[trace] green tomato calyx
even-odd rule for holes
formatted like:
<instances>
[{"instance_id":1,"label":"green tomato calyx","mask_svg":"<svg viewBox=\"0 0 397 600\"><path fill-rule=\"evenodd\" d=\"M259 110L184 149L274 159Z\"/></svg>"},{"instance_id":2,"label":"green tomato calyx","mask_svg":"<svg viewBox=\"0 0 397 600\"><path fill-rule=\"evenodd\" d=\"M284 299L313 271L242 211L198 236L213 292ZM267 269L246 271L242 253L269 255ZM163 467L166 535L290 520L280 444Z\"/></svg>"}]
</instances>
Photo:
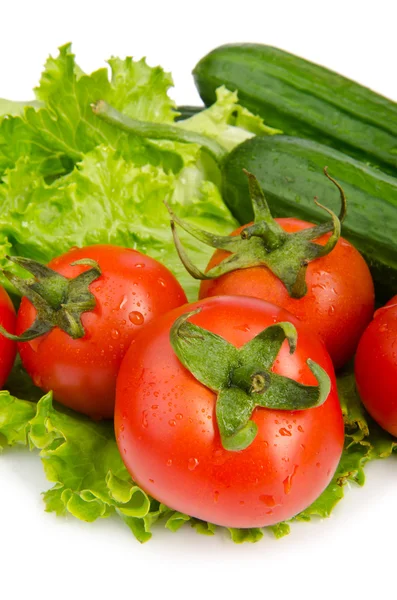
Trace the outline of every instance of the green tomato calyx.
<instances>
[{"instance_id":1,"label":"green tomato calyx","mask_svg":"<svg viewBox=\"0 0 397 600\"><path fill-rule=\"evenodd\" d=\"M269 326L239 349L234 346L221 337L192 323L189 319L201 311L201 308L183 315L176 320L171 329L170 340L175 353L180 361L197 380L217 394L216 409L216 418L223 447L227 450L234 451L244 450L253 442L257 434L257 426L251 417L256 407L278 410L305 410L317 407L325 402L331 389L331 380L326 371L311 359L307 359L307 364L317 381L317 385L309 386L273 372L272 366L285 340L289 346L290 355L295 352L297 341L297 331L290 322L282 322Z\"/></svg>"},{"instance_id":2,"label":"green tomato calyx","mask_svg":"<svg viewBox=\"0 0 397 600\"><path fill-rule=\"evenodd\" d=\"M31 273L34 277L30 279L24 279L7 272L3 273L14 287L33 304L37 313L33 324L19 336L10 334L0 326L0 333L9 339L20 342L28 342L51 331L54 327L58 327L74 339L81 338L86 334L81 321L82 313L95 309L96 301L94 296L89 289L89 285L101 276L101 270L97 262L91 259L81 259L70 264L73 265L86 265L92 267L72 279L68 279L46 266L36 261L21 257L6 257L13 263Z\"/></svg>"},{"instance_id":3,"label":"green tomato calyx","mask_svg":"<svg viewBox=\"0 0 397 600\"><path fill-rule=\"evenodd\" d=\"M306 270L309 263L330 253L338 242L341 230L341 226L346 214L346 199L342 188L328 173L325 167L324 174L339 190L342 205L339 217L315 199L314 202L331 215L331 221L292 233L285 232L271 214L263 192L255 176L247 171L248 182L255 218L254 223L245 227L238 236L220 236L204 231L181 219L167 206L171 219L171 227L177 252L186 269L194 278L203 280L216 279L227 273L240 269L259 266L265 266L284 283L291 298L301 298L307 293ZM176 224L201 242L214 248L227 251L231 254L221 262L204 273L191 262L178 236ZM333 232L323 246L313 241L329 232Z\"/></svg>"}]
</instances>

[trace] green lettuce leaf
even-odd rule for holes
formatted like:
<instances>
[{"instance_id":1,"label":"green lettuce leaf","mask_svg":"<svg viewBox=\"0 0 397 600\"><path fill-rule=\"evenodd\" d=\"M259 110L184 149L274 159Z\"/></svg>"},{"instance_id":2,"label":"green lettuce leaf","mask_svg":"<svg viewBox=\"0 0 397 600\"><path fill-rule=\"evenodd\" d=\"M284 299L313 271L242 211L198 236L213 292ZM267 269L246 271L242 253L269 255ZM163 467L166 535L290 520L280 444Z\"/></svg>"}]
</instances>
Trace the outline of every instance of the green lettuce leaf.
<instances>
[{"instance_id":1,"label":"green lettuce leaf","mask_svg":"<svg viewBox=\"0 0 397 600\"><path fill-rule=\"evenodd\" d=\"M153 525L161 521L170 531L175 532L188 522L199 533L211 535L221 528L173 510L151 498L133 482L123 463L117 447L111 422L94 422L83 416L58 406L53 406L51 394L46 394L37 402L30 400L20 400L14 396L14 388L19 375L23 375L19 364L18 371L8 382L9 391L0 391L0 447L22 444L39 452L48 480L55 485L43 494L46 510L61 515L70 514L86 522L115 515L121 518L141 543L151 538ZM339 379L341 398L347 429L345 447L340 464L331 483L320 497L309 507L292 520L307 521L314 517L327 518L336 504L343 497L344 485L348 480L363 486L364 481L363 466L370 460L387 457L397 449L397 440L382 430L366 416L352 382L353 375L348 374ZM259 528L245 529L228 528L228 532L234 542L257 542L262 538L264 530ZM280 523L267 529L278 539L290 532L290 523ZM354 440L357 430L368 432L358 441ZM37 389L32 389L30 397L36 397ZM28 388L25 384L25 394L29 397Z\"/></svg>"},{"instance_id":2,"label":"green lettuce leaf","mask_svg":"<svg viewBox=\"0 0 397 600\"><path fill-rule=\"evenodd\" d=\"M253 114L247 109L238 104L238 97L237 92L232 92L223 86L216 89L216 102L208 108L189 118L177 123L178 127L204 134L216 140L229 151L242 142L256 135L273 135L283 133L279 130L266 126L261 118Z\"/></svg>"},{"instance_id":3,"label":"green lettuce leaf","mask_svg":"<svg viewBox=\"0 0 397 600\"><path fill-rule=\"evenodd\" d=\"M200 149L190 145L186 157L186 171L182 170L179 176L148 164L138 167L131 161L127 161L114 150L106 146L99 146L85 155L83 159L71 173L48 184L43 177L37 174L27 158L18 159L15 169L8 171L0 188L0 264L11 267L5 257L9 254L24 256L45 262L75 246L106 243L135 248L161 261L171 269L185 288L190 298L194 298L197 293L198 283L188 275L177 255L171 235L168 212L164 204L164 199L176 207L180 216L189 219L202 228L208 228L226 234L236 226L223 202L217 186L209 181L203 180L198 169L190 165L197 159ZM212 252L185 236L184 241L195 262L204 267ZM188 179L188 169L196 176Z\"/></svg>"},{"instance_id":4,"label":"green lettuce leaf","mask_svg":"<svg viewBox=\"0 0 397 600\"><path fill-rule=\"evenodd\" d=\"M121 140L127 145L126 138L137 150L146 148L146 141L125 134L97 118L92 112L91 104L102 98L134 117L166 122L171 121L175 118L174 104L166 94L172 83L172 78L159 67L151 69L144 60L135 63L130 57L124 60L113 58L109 61L111 68L111 79L106 68L99 69L90 75L85 75L77 65L69 43L59 49L59 57L48 59L39 84L35 91L38 102L24 108L22 115L20 107L12 112L21 116L3 120L0 125L0 174L7 168L13 168L19 157L29 157L41 175L54 177L70 171L77 162L81 161L85 154L101 144L106 144L116 148Z\"/></svg>"},{"instance_id":5,"label":"green lettuce leaf","mask_svg":"<svg viewBox=\"0 0 397 600\"><path fill-rule=\"evenodd\" d=\"M27 101L16 101L0 98L0 119L5 116L18 116L23 114L24 110L27 106L40 107L40 102L35 100Z\"/></svg>"}]
</instances>

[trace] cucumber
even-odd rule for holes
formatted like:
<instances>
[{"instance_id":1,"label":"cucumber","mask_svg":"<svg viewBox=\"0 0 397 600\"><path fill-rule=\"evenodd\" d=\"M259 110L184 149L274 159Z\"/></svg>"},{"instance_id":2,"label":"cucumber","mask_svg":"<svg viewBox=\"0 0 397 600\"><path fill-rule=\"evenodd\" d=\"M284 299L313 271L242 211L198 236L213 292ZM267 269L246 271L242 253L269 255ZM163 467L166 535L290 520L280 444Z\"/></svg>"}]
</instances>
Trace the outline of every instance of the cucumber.
<instances>
[{"instance_id":1,"label":"cucumber","mask_svg":"<svg viewBox=\"0 0 397 600\"><path fill-rule=\"evenodd\" d=\"M317 196L320 202L335 212L339 213L339 197L334 188L323 174L323 168L327 165L329 174L337 180L344 189L347 199L347 216L342 227L342 235L354 244L368 262L379 293L384 297L389 297L397 292L397 180L338 151L310 140L284 136L251 138L235 148L226 158L222 167L223 197L234 216L243 224L250 222L253 217L246 176L242 169L246 169L256 176L264 192L273 215L278 217L293 216L312 222L324 221L328 216L314 204L313 197Z\"/></svg>"},{"instance_id":2,"label":"cucumber","mask_svg":"<svg viewBox=\"0 0 397 600\"><path fill-rule=\"evenodd\" d=\"M193 72L197 88L203 101L208 105L215 101L215 89L222 84L232 91L237 90L240 103L254 113L259 115L271 126L282 130L284 134L311 139L340 150L353 157L378 167L392 175L397 176L397 104L338 74L301 58L270 46L254 44L234 44L218 47L199 61Z\"/></svg>"}]
</instances>

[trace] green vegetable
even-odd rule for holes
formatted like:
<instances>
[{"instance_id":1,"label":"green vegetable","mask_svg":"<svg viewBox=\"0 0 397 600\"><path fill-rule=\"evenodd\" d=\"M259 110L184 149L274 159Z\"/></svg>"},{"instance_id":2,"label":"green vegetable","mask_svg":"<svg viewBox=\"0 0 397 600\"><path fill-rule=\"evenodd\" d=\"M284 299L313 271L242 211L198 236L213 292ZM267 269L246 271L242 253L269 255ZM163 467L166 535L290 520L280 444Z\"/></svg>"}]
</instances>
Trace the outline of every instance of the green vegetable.
<instances>
[{"instance_id":1,"label":"green vegetable","mask_svg":"<svg viewBox=\"0 0 397 600\"><path fill-rule=\"evenodd\" d=\"M81 520L89 522L114 515L122 519L141 543L150 539L153 525L158 521L163 522L168 529L175 532L185 523L189 523L200 533L212 535L216 528L212 525L174 511L151 498L131 480L118 451L111 422L95 422L81 415L53 405L50 393L45 395L36 404L37 388L27 385L26 377L17 365L18 370L8 382L10 391L0 391L0 447L23 445L39 452L47 478L54 486L44 493L45 510L61 515L70 514ZM397 449L397 441L371 421L364 410L355 391L353 375L347 373L339 378L339 389L346 426L346 445L340 464L332 482L318 499L307 509L293 520L309 520L314 516L327 517L343 495L343 486L348 480L364 485L363 465L370 460L388 456ZM257 541L263 536L263 529L238 530L229 529L232 538L236 543ZM289 533L289 524L281 523L269 529L277 538ZM25 399L18 399L14 394L15 384L23 392ZM20 386L21 379L25 385Z\"/></svg>"},{"instance_id":2,"label":"green vegetable","mask_svg":"<svg viewBox=\"0 0 397 600\"><path fill-rule=\"evenodd\" d=\"M342 151L364 162L377 166L393 175L397 175L397 104L356 83L329 70L291 54L270 46L255 44L231 44L214 49L197 64L193 72L196 84L202 99L208 105L215 101L215 89L222 85L233 91L237 90L241 104L274 126L281 129L288 135L312 139Z\"/></svg>"},{"instance_id":3,"label":"green vegetable","mask_svg":"<svg viewBox=\"0 0 397 600\"><path fill-rule=\"evenodd\" d=\"M39 108L41 102L32 100L33 101L14 101L0 98L0 120L4 115L11 116L18 116L23 114L24 110L27 106L31 106Z\"/></svg>"},{"instance_id":4,"label":"green vegetable","mask_svg":"<svg viewBox=\"0 0 397 600\"><path fill-rule=\"evenodd\" d=\"M391 296L397 285L397 180L333 149L309 140L283 136L259 137L246 141L231 152L223 163L223 190L224 200L236 218L244 224L252 220L253 214L248 187L243 168L255 174L263 190L273 216L278 217L294 216L310 222L324 221L325 214L314 201L314 197L318 197L321 203L338 213L337 198L321 172L326 165L330 174L337 178L347 197L347 215L343 225L342 235L350 241L361 252L368 263L379 291L387 297Z\"/></svg>"}]
</instances>

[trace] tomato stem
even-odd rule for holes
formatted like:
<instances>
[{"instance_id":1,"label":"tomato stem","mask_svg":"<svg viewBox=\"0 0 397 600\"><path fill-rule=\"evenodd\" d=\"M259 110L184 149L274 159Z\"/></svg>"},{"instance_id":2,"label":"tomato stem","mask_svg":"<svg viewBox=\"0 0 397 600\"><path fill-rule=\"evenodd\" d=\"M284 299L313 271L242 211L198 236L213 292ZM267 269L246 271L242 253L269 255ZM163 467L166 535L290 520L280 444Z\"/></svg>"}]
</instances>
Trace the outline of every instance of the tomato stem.
<instances>
[{"instance_id":1,"label":"tomato stem","mask_svg":"<svg viewBox=\"0 0 397 600\"><path fill-rule=\"evenodd\" d=\"M36 317L34 323L24 332L19 336L11 334L0 326L0 333L9 339L20 342L30 341L51 331L54 327L58 327L74 339L83 337L85 333L81 320L82 313L95 309L96 303L95 298L89 289L89 285L101 275L101 269L96 261L89 259L83 259L70 264L75 265L86 265L92 267L70 280L37 261L21 257L7 257L10 261L28 271L34 276L30 279L23 279L5 271L4 274L13 286L32 303L36 310Z\"/></svg>"},{"instance_id":2,"label":"tomato stem","mask_svg":"<svg viewBox=\"0 0 397 600\"><path fill-rule=\"evenodd\" d=\"M255 217L254 223L245 227L238 236L218 236L200 229L181 219L167 206L171 219L171 227L175 245L180 258L187 271L196 279L206 280L218 278L233 271L258 266L265 266L284 283L291 297L300 298L307 294L306 271L309 263L330 253L340 238L341 224L346 214L346 199L342 188L328 173L326 167L323 172L339 190L341 202L340 217L314 199L317 205L329 213L331 221L292 233L286 233L272 216L264 195L255 176L247 171L248 184ZM204 244L230 252L230 256L204 273L191 262L179 238L177 225ZM328 232L332 232L326 243L322 245L313 241Z\"/></svg>"},{"instance_id":3,"label":"tomato stem","mask_svg":"<svg viewBox=\"0 0 397 600\"><path fill-rule=\"evenodd\" d=\"M284 341L288 341L290 353L296 352L297 334L295 327L289 322L278 323L268 327L239 349L235 347L223 338L191 322L199 313L201 309L185 314L178 318L171 328L170 337L171 344L179 360L199 382L217 393L216 416L222 444L226 450L237 451L247 448L254 441L257 431L257 426L251 419L253 411L256 407L281 410L304 410L320 406L328 397L331 387L331 382L327 373L314 361L308 359L307 364L317 381L317 385L307 386L273 372L272 367Z\"/></svg>"}]
</instances>

